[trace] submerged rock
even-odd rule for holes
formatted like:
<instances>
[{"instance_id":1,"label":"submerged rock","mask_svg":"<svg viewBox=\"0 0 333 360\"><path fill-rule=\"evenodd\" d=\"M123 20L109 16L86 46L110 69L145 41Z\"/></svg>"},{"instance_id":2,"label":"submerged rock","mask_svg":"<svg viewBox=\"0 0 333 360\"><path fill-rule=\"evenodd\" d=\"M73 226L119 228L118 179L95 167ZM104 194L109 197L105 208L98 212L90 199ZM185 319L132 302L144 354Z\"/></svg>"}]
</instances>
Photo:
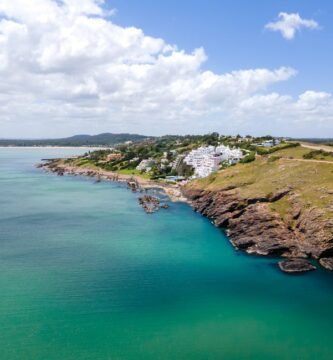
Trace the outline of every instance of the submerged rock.
<instances>
[{"instance_id":1,"label":"submerged rock","mask_svg":"<svg viewBox=\"0 0 333 360\"><path fill-rule=\"evenodd\" d=\"M136 179L132 179L127 182L127 184L128 188L132 190L134 192L140 191L140 187L138 181L134 180Z\"/></svg>"},{"instance_id":2,"label":"submerged rock","mask_svg":"<svg viewBox=\"0 0 333 360\"><path fill-rule=\"evenodd\" d=\"M156 197L149 195L144 195L146 196L139 197L138 200L139 203L147 214L151 214L157 211L162 208L165 209L166 209L170 206L169 205L160 203L160 199Z\"/></svg>"},{"instance_id":3,"label":"submerged rock","mask_svg":"<svg viewBox=\"0 0 333 360\"><path fill-rule=\"evenodd\" d=\"M328 270L333 271L333 259L332 257L330 258L321 258L319 261L320 265L322 266Z\"/></svg>"},{"instance_id":4,"label":"submerged rock","mask_svg":"<svg viewBox=\"0 0 333 360\"><path fill-rule=\"evenodd\" d=\"M167 209L169 208L169 205L167 204L162 204L161 206L160 204L160 208Z\"/></svg>"},{"instance_id":5,"label":"submerged rock","mask_svg":"<svg viewBox=\"0 0 333 360\"><path fill-rule=\"evenodd\" d=\"M285 272L288 273L301 273L311 271L316 269L316 267L308 261L304 259L287 259L289 260L280 261L278 264L280 269Z\"/></svg>"}]
</instances>

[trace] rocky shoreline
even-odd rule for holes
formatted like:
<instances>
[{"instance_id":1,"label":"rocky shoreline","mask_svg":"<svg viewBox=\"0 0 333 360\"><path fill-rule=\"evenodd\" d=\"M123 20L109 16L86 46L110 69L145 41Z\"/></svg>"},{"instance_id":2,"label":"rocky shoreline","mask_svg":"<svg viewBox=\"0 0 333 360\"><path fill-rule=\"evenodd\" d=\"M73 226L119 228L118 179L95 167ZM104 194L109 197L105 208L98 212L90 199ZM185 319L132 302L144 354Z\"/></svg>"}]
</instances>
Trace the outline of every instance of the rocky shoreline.
<instances>
[{"instance_id":1,"label":"rocky shoreline","mask_svg":"<svg viewBox=\"0 0 333 360\"><path fill-rule=\"evenodd\" d=\"M249 254L288 258L288 261L280 262L279 266L281 270L290 273L298 273L316 269L308 259L315 259L320 265L329 270L333 270L333 219L326 220L322 218L320 209L314 208L303 208L299 202L298 195L289 188L283 189L278 192L267 197L250 198L246 199L240 197L236 188L226 188L216 192L188 187L184 188L184 195L190 200L195 211L211 219L217 227L225 229L228 236L233 246L237 249L244 251ZM287 196L292 205L287 216L287 220L281 218L280 215L270 209L269 205L283 198Z\"/></svg>"},{"instance_id":2,"label":"rocky shoreline","mask_svg":"<svg viewBox=\"0 0 333 360\"><path fill-rule=\"evenodd\" d=\"M60 159L45 159L43 163L37 164L37 167L47 172L51 172L60 176L68 175L75 176L83 176L95 178L96 182L105 181L110 181L126 183L129 189L135 192L142 192L151 189L161 189L166 193L172 202L188 202L188 199L183 196L181 188L176 184L169 184L145 179L141 177L137 176L121 174L114 172L106 171L102 169L96 169L81 167L70 166L65 164L60 163Z\"/></svg>"},{"instance_id":3,"label":"rocky shoreline","mask_svg":"<svg viewBox=\"0 0 333 360\"><path fill-rule=\"evenodd\" d=\"M49 160L37 166L42 169L60 175L68 175L93 177L99 181L103 180L125 182L132 191L144 191L154 188L162 189L169 197L171 201L180 201L190 203L194 210L207 217L219 228L225 229L229 239L235 249L244 251L249 254L284 258L288 259L279 262L279 268L286 273L299 273L317 269L308 259L313 259L326 269L333 271L333 220L323 220L319 208L309 208L303 209L295 192L290 188L283 189L266 197L249 198L245 199L239 196L236 188L231 187L222 189L218 191L208 191L187 186L183 187L144 179L138 176L122 175L104 170L69 166L59 163L59 160ZM280 215L270 209L269 204L275 202L287 196L292 205L286 220L281 218ZM160 204L157 198L145 195L139 198L139 203L148 214L152 213L166 206Z\"/></svg>"}]
</instances>

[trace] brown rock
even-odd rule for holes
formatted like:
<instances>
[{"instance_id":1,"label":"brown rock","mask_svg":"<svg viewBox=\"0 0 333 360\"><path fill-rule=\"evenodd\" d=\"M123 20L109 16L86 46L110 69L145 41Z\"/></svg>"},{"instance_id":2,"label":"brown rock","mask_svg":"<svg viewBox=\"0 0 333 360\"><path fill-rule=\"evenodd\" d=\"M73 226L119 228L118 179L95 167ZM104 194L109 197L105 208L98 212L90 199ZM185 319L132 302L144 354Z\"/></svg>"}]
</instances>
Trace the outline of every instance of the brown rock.
<instances>
[{"instance_id":1,"label":"brown rock","mask_svg":"<svg viewBox=\"0 0 333 360\"><path fill-rule=\"evenodd\" d=\"M199 189L183 188L184 195L191 201L194 210L211 219L215 225L226 229L231 243L237 248L252 254L298 258L312 257L316 259L333 257L333 249L332 254L324 253L331 250L333 239L332 225L330 220L323 220L322 211L316 208L307 208L302 204L298 195L289 188L283 189L272 195L265 197L256 197L248 199L241 198L238 194L237 190L226 188L220 191L205 191ZM286 218L282 219L280 215L271 210L269 203L280 199L287 195L291 207Z\"/></svg>"},{"instance_id":2,"label":"brown rock","mask_svg":"<svg viewBox=\"0 0 333 360\"><path fill-rule=\"evenodd\" d=\"M287 260L281 261L278 264L280 269L285 272L288 273L301 273L311 271L316 269L316 267L308 261L304 259L291 259Z\"/></svg>"},{"instance_id":3,"label":"brown rock","mask_svg":"<svg viewBox=\"0 0 333 360\"><path fill-rule=\"evenodd\" d=\"M332 257L330 258L321 258L319 261L320 265L327 269L331 271L333 271L333 259Z\"/></svg>"}]
</instances>

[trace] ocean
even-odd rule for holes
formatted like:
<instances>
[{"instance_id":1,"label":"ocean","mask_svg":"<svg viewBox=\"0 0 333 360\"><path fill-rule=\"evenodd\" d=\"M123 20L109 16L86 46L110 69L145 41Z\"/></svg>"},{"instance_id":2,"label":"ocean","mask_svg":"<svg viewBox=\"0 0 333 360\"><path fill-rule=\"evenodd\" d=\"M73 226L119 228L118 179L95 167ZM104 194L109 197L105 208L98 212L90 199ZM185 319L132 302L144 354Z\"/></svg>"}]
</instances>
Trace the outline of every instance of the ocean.
<instances>
[{"instance_id":1,"label":"ocean","mask_svg":"<svg viewBox=\"0 0 333 360\"><path fill-rule=\"evenodd\" d=\"M94 179L47 174L33 166L42 159L83 153L86 149L26 148L0 148L0 360L8 360L155 359L333 359L333 317L333 274L322 269L299 276L286 275L278 270L276 259L249 256L234 250L223 232L212 225L209 220L192 211L189 205L170 202L170 208L151 215L146 215L136 200L139 195L130 191L122 184L107 182L94 183Z\"/></svg>"}]
</instances>

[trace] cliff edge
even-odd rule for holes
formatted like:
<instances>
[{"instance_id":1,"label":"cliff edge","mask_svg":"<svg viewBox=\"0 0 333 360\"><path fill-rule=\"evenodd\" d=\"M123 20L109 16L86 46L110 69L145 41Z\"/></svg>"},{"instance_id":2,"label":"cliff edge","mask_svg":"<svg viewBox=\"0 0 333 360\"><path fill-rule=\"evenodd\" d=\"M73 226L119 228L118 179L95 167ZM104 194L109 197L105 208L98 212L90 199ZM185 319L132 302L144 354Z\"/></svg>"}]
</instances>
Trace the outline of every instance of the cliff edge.
<instances>
[{"instance_id":1,"label":"cliff edge","mask_svg":"<svg viewBox=\"0 0 333 360\"><path fill-rule=\"evenodd\" d=\"M307 150L301 147L282 151L270 156L260 157L250 164L239 164L214 174L207 178L194 181L185 186L183 190L184 195L191 201L194 210L211 219L217 227L224 228L233 246L250 254L284 257L294 262L279 267L283 270L292 268L297 272L297 263L300 271L313 270L313 266L304 267L304 261L294 261L298 259L316 259L326 269L333 270L333 163L317 161L304 161L302 156Z\"/></svg>"}]
</instances>

